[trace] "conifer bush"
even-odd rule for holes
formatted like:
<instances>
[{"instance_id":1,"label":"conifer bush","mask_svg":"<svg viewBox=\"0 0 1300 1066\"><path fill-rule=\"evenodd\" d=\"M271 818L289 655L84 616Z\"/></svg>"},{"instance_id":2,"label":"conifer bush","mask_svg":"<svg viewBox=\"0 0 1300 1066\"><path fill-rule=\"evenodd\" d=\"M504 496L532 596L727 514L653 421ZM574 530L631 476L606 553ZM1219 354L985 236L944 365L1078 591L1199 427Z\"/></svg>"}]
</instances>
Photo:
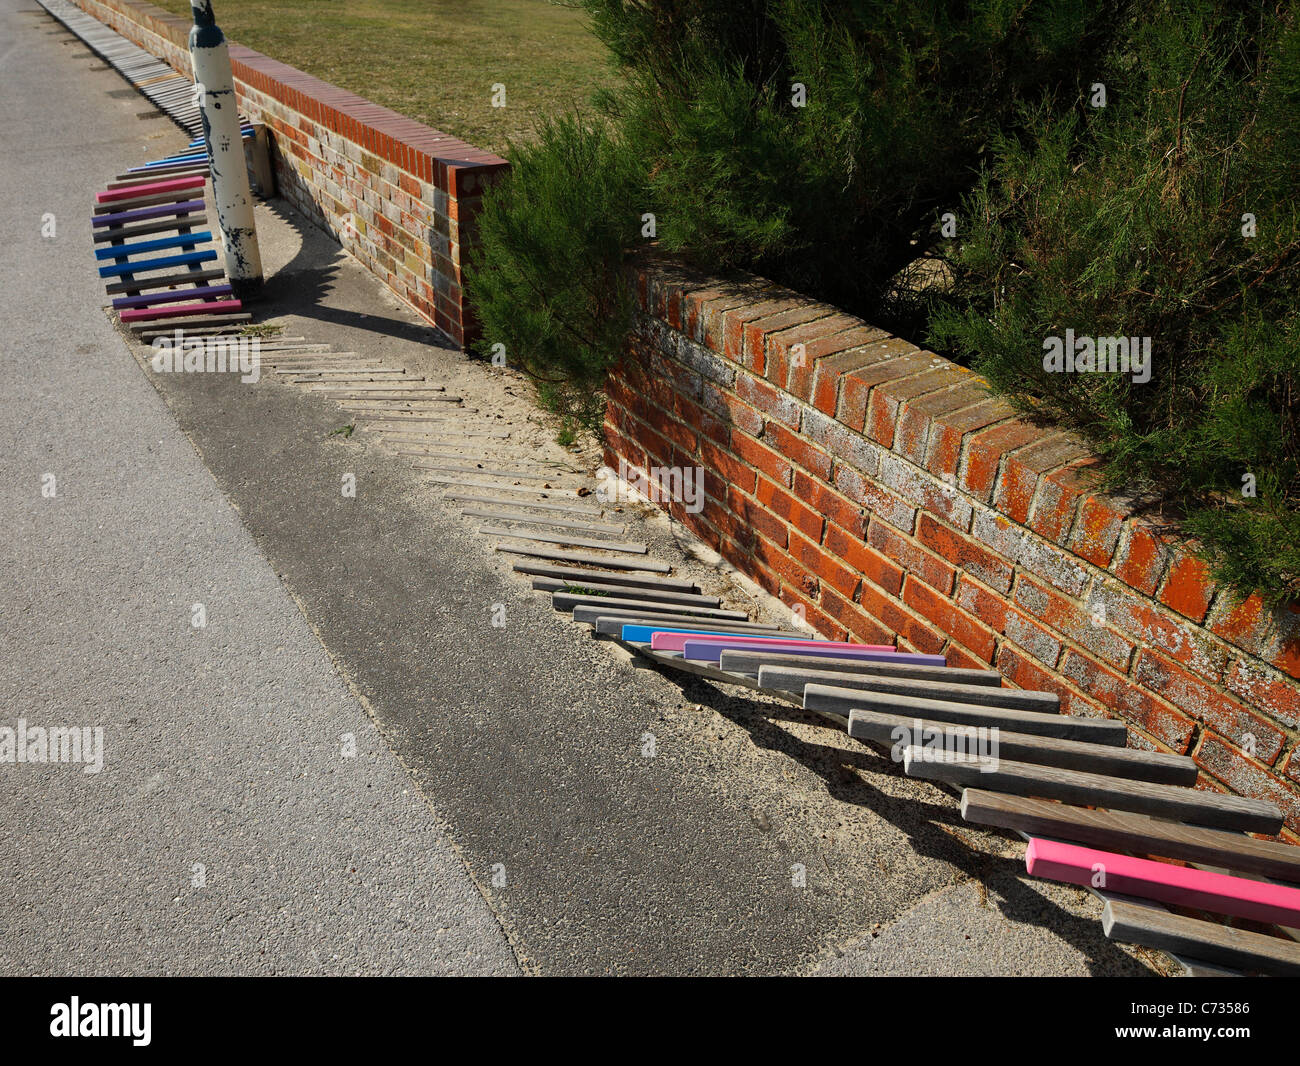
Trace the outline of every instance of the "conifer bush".
<instances>
[{"instance_id":1,"label":"conifer bush","mask_svg":"<svg viewBox=\"0 0 1300 1066\"><path fill-rule=\"evenodd\" d=\"M1098 80L1106 89L1106 104L1063 113L1041 108L995 142L990 164L958 213L965 224L953 246L954 294L933 308L930 337L936 347L954 349L1020 406L1083 433L1104 461L1108 486L1163 501L1212 562L1215 576L1244 595L1259 587L1274 601L1300 596L1300 159L1300 32L1295 7L1184 0L1137 6ZM1146 373L1067 367L1054 354L1067 329L1077 338L1123 338L1151 345Z\"/></svg>"},{"instance_id":2,"label":"conifer bush","mask_svg":"<svg viewBox=\"0 0 1300 1066\"><path fill-rule=\"evenodd\" d=\"M1260 587L1272 602L1300 596L1300 443L1295 402L1300 370L1300 41L1296 0L756 0L573 0L585 8L623 78L597 101L597 116L548 121L535 142L511 147L512 173L486 199L469 290L484 324L484 350L504 344L508 361L534 375L547 401L592 426L600 420L602 375L622 356L633 304L623 268L630 253L650 240L707 270L748 269L974 366L1024 410L1081 432L1105 460L1107 484L1161 502L1213 563L1215 577L1243 595ZM1145 353L1148 373L1096 373L1086 361ZM939 285L912 282L939 260Z\"/></svg>"},{"instance_id":3,"label":"conifer bush","mask_svg":"<svg viewBox=\"0 0 1300 1066\"><path fill-rule=\"evenodd\" d=\"M588 427L598 425L603 412L602 384L608 368L626 339L632 303L622 268L624 252L636 239L640 224L625 206L643 199L644 175L621 143L605 128L568 114L544 122L536 142L510 147L510 175L487 195L477 220L480 242L470 261L467 280L484 333L478 353L524 371L534 380L546 405Z\"/></svg>"}]
</instances>

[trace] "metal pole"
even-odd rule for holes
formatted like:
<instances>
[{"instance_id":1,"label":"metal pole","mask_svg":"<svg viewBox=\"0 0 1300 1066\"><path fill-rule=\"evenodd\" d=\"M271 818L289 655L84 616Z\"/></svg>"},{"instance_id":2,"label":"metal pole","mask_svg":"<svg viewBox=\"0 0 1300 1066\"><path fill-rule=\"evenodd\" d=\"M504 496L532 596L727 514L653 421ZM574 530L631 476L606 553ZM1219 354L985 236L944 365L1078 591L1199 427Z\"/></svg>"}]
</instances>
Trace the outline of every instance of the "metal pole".
<instances>
[{"instance_id":1,"label":"metal pole","mask_svg":"<svg viewBox=\"0 0 1300 1066\"><path fill-rule=\"evenodd\" d=\"M215 23L211 0L191 0L194 25L188 38L209 161L218 224L224 247L226 269L234 294L242 299L254 298L259 294L262 283L262 268L254 220L253 203L246 167L231 65L224 35Z\"/></svg>"}]
</instances>

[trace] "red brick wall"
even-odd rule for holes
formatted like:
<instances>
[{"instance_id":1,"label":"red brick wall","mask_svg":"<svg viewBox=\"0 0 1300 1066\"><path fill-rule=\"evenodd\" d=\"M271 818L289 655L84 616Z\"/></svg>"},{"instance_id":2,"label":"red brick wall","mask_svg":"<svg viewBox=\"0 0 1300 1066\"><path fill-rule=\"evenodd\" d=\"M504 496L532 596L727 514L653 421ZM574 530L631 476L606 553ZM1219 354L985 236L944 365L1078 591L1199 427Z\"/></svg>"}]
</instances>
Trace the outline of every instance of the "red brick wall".
<instances>
[{"instance_id":1,"label":"red brick wall","mask_svg":"<svg viewBox=\"0 0 1300 1066\"><path fill-rule=\"evenodd\" d=\"M998 668L1014 685L1056 691L1069 714L1122 716L1139 745L1193 755L1203 769L1202 786L1273 800L1285 811L1289 834L1300 834L1300 685L1300 609L1267 614L1256 596L1239 606L1207 580L1202 563L1120 503L1089 489L1089 450L1067 434L1029 425L989 394L980 376L828 307L755 279L737 284L692 276L664 262L648 260L636 269L640 315L624 366L611 380L606 421L607 462L623 459L643 473L650 466L704 467L707 500L700 514L670 503L672 515L832 639L893 642L906 649L946 655L951 665Z\"/></svg>"},{"instance_id":2,"label":"red brick wall","mask_svg":"<svg viewBox=\"0 0 1300 1066\"><path fill-rule=\"evenodd\" d=\"M463 285L464 252L473 239L473 222L486 184L507 166L504 160L233 42L229 49L241 109L250 120L266 124L270 131L280 193L327 231L413 309L460 346L474 339L478 329L466 306ZM191 23L141 0L73 0L78 6L188 76L192 73L187 43Z\"/></svg>"}]
</instances>

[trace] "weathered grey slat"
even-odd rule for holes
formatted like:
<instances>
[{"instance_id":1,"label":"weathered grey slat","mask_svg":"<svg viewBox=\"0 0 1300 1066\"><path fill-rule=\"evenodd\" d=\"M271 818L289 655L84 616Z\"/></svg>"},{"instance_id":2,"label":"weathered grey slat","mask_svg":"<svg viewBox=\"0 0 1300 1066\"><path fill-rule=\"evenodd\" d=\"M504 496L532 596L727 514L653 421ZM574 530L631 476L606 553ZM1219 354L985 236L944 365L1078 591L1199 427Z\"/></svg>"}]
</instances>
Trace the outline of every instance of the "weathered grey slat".
<instances>
[{"instance_id":1,"label":"weathered grey slat","mask_svg":"<svg viewBox=\"0 0 1300 1066\"><path fill-rule=\"evenodd\" d=\"M494 550L505 553L514 554L555 561L565 561L588 566L606 567L615 570L642 570L666 574L672 569L670 564L656 560L622 556L615 558L522 545L507 545L499 544L494 546Z\"/></svg>"},{"instance_id":2,"label":"weathered grey slat","mask_svg":"<svg viewBox=\"0 0 1300 1066\"><path fill-rule=\"evenodd\" d=\"M381 361L376 356L362 356L355 352L334 350L330 346L303 345L279 348L269 344L266 348L266 354L275 356L275 362L288 368L304 365L327 365L361 363L378 365Z\"/></svg>"},{"instance_id":3,"label":"weathered grey slat","mask_svg":"<svg viewBox=\"0 0 1300 1066\"><path fill-rule=\"evenodd\" d=\"M723 652L722 669L756 675L761 666L768 664L793 667L830 674L835 673L863 674L967 684L976 684L997 688L1003 679L997 672L961 668L929 666L897 663L855 661L785 653L773 653L738 649Z\"/></svg>"},{"instance_id":4,"label":"weathered grey slat","mask_svg":"<svg viewBox=\"0 0 1300 1066\"><path fill-rule=\"evenodd\" d=\"M1125 747L1128 732L1121 721L1044 714L863 691L819 684L807 684L804 691L805 706L811 709L829 711L847 718L852 709L862 709L959 724L992 727L1025 734Z\"/></svg>"},{"instance_id":5,"label":"weathered grey slat","mask_svg":"<svg viewBox=\"0 0 1300 1066\"><path fill-rule=\"evenodd\" d=\"M534 590L549 592L572 592L584 589L589 589L624 599L648 601L669 604L686 604L709 607L720 607L721 599L715 596L676 592L625 585L619 585L544 577L533 577L531 584Z\"/></svg>"},{"instance_id":6,"label":"weathered grey slat","mask_svg":"<svg viewBox=\"0 0 1300 1066\"><path fill-rule=\"evenodd\" d=\"M554 592L552 596L552 603L557 610L570 611L575 607L607 605L612 610L632 608L645 613L673 614L743 621L749 618L745 612L693 605L673 604L659 604L639 599L626 599L609 596Z\"/></svg>"},{"instance_id":7,"label":"weathered grey slat","mask_svg":"<svg viewBox=\"0 0 1300 1066\"><path fill-rule=\"evenodd\" d=\"M276 372L294 378L291 383L310 387L321 382L349 382L402 381L408 380L404 369L387 367L377 363L372 365L354 361L343 363L319 364L314 361L306 361L299 365L281 365Z\"/></svg>"},{"instance_id":8,"label":"weathered grey slat","mask_svg":"<svg viewBox=\"0 0 1300 1066\"><path fill-rule=\"evenodd\" d=\"M719 670L711 665L687 660L678 652L663 652L652 650L648 644L619 641L626 647L645 659L680 672L687 673L714 681L756 689L756 685L752 678Z\"/></svg>"},{"instance_id":9,"label":"weathered grey slat","mask_svg":"<svg viewBox=\"0 0 1300 1066\"><path fill-rule=\"evenodd\" d=\"M205 163L192 165L163 173L149 175L133 174L127 173L119 176L115 179L106 183L105 188L111 190L156 183L165 180L171 180L186 177L209 176L209 166Z\"/></svg>"},{"instance_id":10,"label":"weathered grey slat","mask_svg":"<svg viewBox=\"0 0 1300 1066\"><path fill-rule=\"evenodd\" d=\"M1241 969L1281 976L1300 976L1300 944L1290 940L1179 915L1112 896L1103 909L1102 928L1108 938Z\"/></svg>"},{"instance_id":11,"label":"weathered grey slat","mask_svg":"<svg viewBox=\"0 0 1300 1066\"><path fill-rule=\"evenodd\" d=\"M430 469L423 475L426 480L434 484L448 486L454 489L465 489L488 490L495 492L513 492L540 496L546 499L557 497L572 502L582 499L577 490L572 488L536 487L485 480L469 477L463 474L440 474Z\"/></svg>"},{"instance_id":12,"label":"weathered grey slat","mask_svg":"<svg viewBox=\"0 0 1300 1066\"><path fill-rule=\"evenodd\" d=\"M482 439L486 438L502 440L510 437L510 431L498 429L476 429L463 427L458 419L453 423L449 420L440 420L428 419L425 424L431 425L435 422L445 424L456 424L456 429L432 428L421 428L417 426L408 426L398 430L387 428L381 430L391 440L422 441L437 444L452 442L468 438ZM397 424L394 420L367 420L371 421L385 421L385 427Z\"/></svg>"},{"instance_id":13,"label":"weathered grey slat","mask_svg":"<svg viewBox=\"0 0 1300 1066\"><path fill-rule=\"evenodd\" d=\"M790 635L790 631L762 623L737 620L723 621L696 616L668 615L652 612L604 608L594 606L574 608L574 620L594 625L599 635L619 636L624 625L643 625L648 624L677 628L688 628L705 632L726 632L739 631L759 636L772 636L785 637Z\"/></svg>"},{"instance_id":14,"label":"weathered grey slat","mask_svg":"<svg viewBox=\"0 0 1300 1066\"><path fill-rule=\"evenodd\" d=\"M1255 799L1147 782L1132 782L1102 775L1001 760L996 770L982 774L978 765L961 760L927 762L919 748L911 747L904 754L904 768L909 775L975 788L1148 814L1203 826L1276 835L1282 824L1282 813L1272 805Z\"/></svg>"},{"instance_id":15,"label":"weathered grey slat","mask_svg":"<svg viewBox=\"0 0 1300 1066\"><path fill-rule=\"evenodd\" d=\"M425 379L408 376L399 369L387 368L395 377L385 379L381 382L376 382L373 375L367 374L364 370L351 374L341 373L337 376L296 382L309 391L331 394L336 393L359 397L363 392L387 392L418 393L427 391L437 393L446 391L442 386L435 386L407 389L406 385L422 383ZM338 368L342 371L352 364Z\"/></svg>"},{"instance_id":16,"label":"weathered grey slat","mask_svg":"<svg viewBox=\"0 0 1300 1066\"><path fill-rule=\"evenodd\" d=\"M302 384L306 381L322 380L318 375L323 372L332 373L321 367L315 367L308 372L294 366L277 365L272 362L278 379L287 384ZM378 366L373 367L348 363L334 364L349 375L365 374L370 380L382 380L392 372Z\"/></svg>"},{"instance_id":17,"label":"weathered grey slat","mask_svg":"<svg viewBox=\"0 0 1300 1066\"><path fill-rule=\"evenodd\" d=\"M120 281L106 286L106 294L113 295L168 288L175 285L182 285L225 277L224 269L212 269L178 273L128 281Z\"/></svg>"},{"instance_id":18,"label":"weathered grey slat","mask_svg":"<svg viewBox=\"0 0 1300 1066\"><path fill-rule=\"evenodd\" d=\"M478 529L479 534L493 536L500 536L524 541L554 544L641 555L647 553L648 547L644 542L610 541L572 536L564 533L550 533L543 531L519 530L495 526L483 526Z\"/></svg>"},{"instance_id":19,"label":"weathered grey slat","mask_svg":"<svg viewBox=\"0 0 1300 1066\"><path fill-rule=\"evenodd\" d=\"M451 490L444 493L443 499L461 502L475 502L522 507L532 510L563 513L574 515L599 517L602 513L598 506L594 507L580 502L576 499L565 503L557 503L547 499L527 498L535 496L539 491L520 487L517 491L525 496L526 498L512 497L504 499L498 496L489 496L478 493L465 493Z\"/></svg>"},{"instance_id":20,"label":"weathered grey slat","mask_svg":"<svg viewBox=\"0 0 1300 1066\"><path fill-rule=\"evenodd\" d=\"M206 215L201 212L195 214L176 216L156 221L142 222L116 227L111 227L94 231L93 243L102 243L114 240L128 240L135 237L151 234L192 228L206 224Z\"/></svg>"},{"instance_id":21,"label":"weathered grey slat","mask_svg":"<svg viewBox=\"0 0 1300 1066\"><path fill-rule=\"evenodd\" d=\"M1044 766L1050 766L1165 784L1193 784L1196 778L1196 764L1190 760L1190 773L1177 756L1162 758L1158 753L1012 732L999 729L994 753L997 758ZM849 715L848 731L854 738L888 746L926 730L962 728L953 724L872 711L854 710ZM761 672L758 686L766 689ZM895 733L901 727L907 734Z\"/></svg>"},{"instance_id":22,"label":"weathered grey slat","mask_svg":"<svg viewBox=\"0 0 1300 1066\"><path fill-rule=\"evenodd\" d=\"M241 327L237 324L229 324L203 328L191 326L182 330L182 337L241 337L245 335L240 332ZM142 332L135 338L143 343L149 343L159 337L174 338L174 331L162 329L155 329Z\"/></svg>"},{"instance_id":23,"label":"weathered grey slat","mask_svg":"<svg viewBox=\"0 0 1300 1066\"><path fill-rule=\"evenodd\" d=\"M488 477L522 478L545 481L556 480L563 476L557 473L491 467L478 465L459 465L430 460L431 461L417 461L416 465L425 469L477 474Z\"/></svg>"},{"instance_id":24,"label":"weathered grey slat","mask_svg":"<svg viewBox=\"0 0 1300 1066\"><path fill-rule=\"evenodd\" d=\"M208 328L219 326L227 326L251 321L253 315L249 312L233 312L220 314L179 317L166 320L167 329L159 332L159 322L154 320L130 323L129 328L134 332L162 333L169 336L176 327L186 331L189 327Z\"/></svg>"},{"instance_id":25,"label":"weathered grey slat","mask_svg":"<svg viewBox=\"0 0 1300 1066\"><path fill-rule=\"evenodd\" d=\"M807 683L833 684L839 687L921 698L945 700L1040 713L1060 714L1059 698L1056 694L978 685L954 684L927 679L899 678L866 673L844 672L832 674L800 667L765 664L759 668L758 679L761 685L802 694Z\"/></svg>"},{"instance_id":26,"label":"weathered grey slat","mask_svg":"<svg viewBox=\"0 0 1300 1066\"><path fill-rule=\"evenodd\" d=\"M464 508L461 512L465 517L488 518L503 522L514 522L557 527L595 533L608 533L618 535L626 532L626 525L596 522L573 522L549 516L516 512L501 512L489 510L485 508Z\"/></svg>"},{"instance_id":27,"label":"weathered grey slat","mask_svg":"<svg viewBox=\"0 0 1300 1066\"><path fill-rule=\"evenodd\" d=\"M1258 839L1232 832L1180 824L1133 813L1088 809L1040 799L1008 795L970 787L963 792L961 812L968 821L1110 850L1211 864L1234 872L1255 874L1285 882L1300 883L1300 846Z\"/></svg>"},{"instance_id":28,"label":"weathered grey slat","mask_svg":"<svg viewBox=\"0 0 1300 1066\"><path fill-rule=\"evenodd\" d=\"M693 593L699 591L696 585L686 579L635 574L614 574L606 572L558 566L542 562L524 560L513 563L513 570L521 574L551 577L559 579L622 585Z\"/></svg>"},{"instance_id":29,"label":"weathered grey slat","mask_svg":"<svg viewBox=\"0 0 1300 1066\"><path fill-rule=\"evenodd\" d=\"M430 413L451 408L432 406L442 404L455 405L463 402L461 396L449 394L438 396L417 397L409 399L375 396L359 399L336 396L332 397L342 408L360 413L378 414L408 412L412 414Z\"/></svg>"}]
</instances>

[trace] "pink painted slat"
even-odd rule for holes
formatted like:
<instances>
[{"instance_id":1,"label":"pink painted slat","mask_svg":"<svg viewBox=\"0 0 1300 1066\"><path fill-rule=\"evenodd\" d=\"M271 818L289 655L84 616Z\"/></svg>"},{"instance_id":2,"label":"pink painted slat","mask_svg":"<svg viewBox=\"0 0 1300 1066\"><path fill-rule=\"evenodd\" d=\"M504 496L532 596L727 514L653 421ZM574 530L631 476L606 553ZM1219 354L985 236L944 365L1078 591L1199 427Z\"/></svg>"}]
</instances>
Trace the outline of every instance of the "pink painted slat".
<instances>
[{"instance_id":1,"label":"pink painted slat","mask_svg":"<svg viewBox=\"0 0 1300 1066\"><path fill-rule=\"evenodd\" d=\"M1030 875L1090 887L1100 871L1104 874L1103 890L1207 911L1291 927L1300 927L1300 889L1098 850L1071 844L1032 838L1026 853L1026 867Z\"/></svg>"},{"instance_id":2,"label":"pink painted slat","mask_svg":"<svg viewBox=\"0 0 1300 1066\"><path fill-rule=\"evenodd\" d=\"M100 204L143 196L203 187L206 180L202 175L146 184L138 184L96 193L96 203Z\"/></svg>"},{"instance_id":3,"label":"pink painted slat","mask_svg":"<svg viewBox=\"0 0 1300 1066\"><path fill-rule=\"evenodd\" d=\"M241 310L241 302L237 300L223 300L179 305L162 308L144 308L121 311L120 317L123 322L127 322L205 314L237 312Z\"/></svg>"},{"instance_id":4,"label":"pink painted slat","mask_svg":"<svg viewBox=\"0 0 1300 1066\"><path fill-rule=\"evenodd\" d=\"M711 643L730 642L736 640L737 634L724 634L716 636L684 633L654 633L651 639L651 649L658 651L684 651L685 641ZM891 653L898 651L894 646L860 644L845 642L823 641L815 641L815 646L820 650L832 648L850 649L855 651ZM746 643L752 642L767 646L788 646L795 645L805 647L810 643L805 640L791 640L787 638L746 638Z\"/></svg>"}]
</instances>

